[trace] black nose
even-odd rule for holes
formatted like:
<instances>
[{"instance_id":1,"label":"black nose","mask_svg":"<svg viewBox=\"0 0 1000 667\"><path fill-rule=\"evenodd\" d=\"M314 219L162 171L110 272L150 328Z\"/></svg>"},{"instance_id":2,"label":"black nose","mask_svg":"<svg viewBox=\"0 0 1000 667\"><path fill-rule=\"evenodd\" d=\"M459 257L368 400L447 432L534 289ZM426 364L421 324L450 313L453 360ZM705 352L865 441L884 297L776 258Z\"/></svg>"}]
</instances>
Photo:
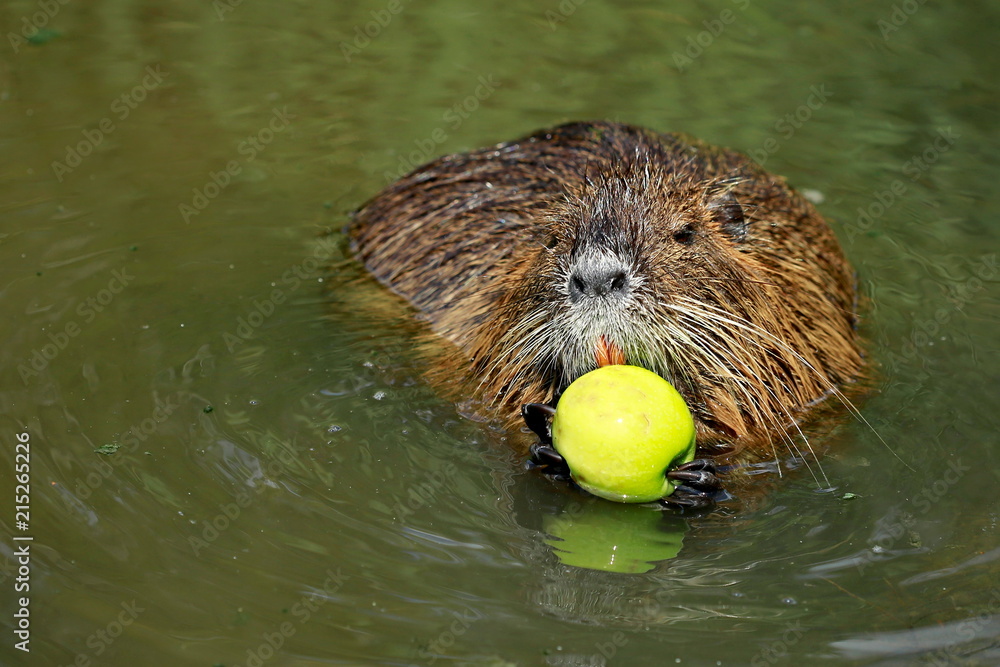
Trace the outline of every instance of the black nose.
<instances>
[{"instance_id":1,"label":"black nose","mask_svg":"<svg viewBox=\"0 0 1000 667\"><path fill-rule=\"evenodd\" d=\"M627 290L629 282L627 270L623 264L613 258L601 255L576 261L570 273L568 287L570 299L574 302L586 297L606 297L610 295L623 293Z\"/></svg>"}]
</instances>

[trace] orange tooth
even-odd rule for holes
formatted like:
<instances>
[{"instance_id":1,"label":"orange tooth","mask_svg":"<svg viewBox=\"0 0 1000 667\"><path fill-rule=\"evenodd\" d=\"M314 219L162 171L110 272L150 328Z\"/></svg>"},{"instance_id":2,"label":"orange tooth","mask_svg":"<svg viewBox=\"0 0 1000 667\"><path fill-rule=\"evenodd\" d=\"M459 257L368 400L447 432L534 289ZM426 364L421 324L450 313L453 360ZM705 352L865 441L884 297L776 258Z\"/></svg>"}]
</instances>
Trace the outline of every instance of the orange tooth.
<instances>
[{"instance_id":1,"label":"orange tooth","mask_svg":"<svg viewBox=\"0 0 1000 667\"><path fill-rule=\"evenodd\" d=\"M624 355L620 348L612 342L608 341L605 336L599 336L596 347L596 360L599 367L610 365L622 365L626 364Z\"/></svg>"}]
</instances>

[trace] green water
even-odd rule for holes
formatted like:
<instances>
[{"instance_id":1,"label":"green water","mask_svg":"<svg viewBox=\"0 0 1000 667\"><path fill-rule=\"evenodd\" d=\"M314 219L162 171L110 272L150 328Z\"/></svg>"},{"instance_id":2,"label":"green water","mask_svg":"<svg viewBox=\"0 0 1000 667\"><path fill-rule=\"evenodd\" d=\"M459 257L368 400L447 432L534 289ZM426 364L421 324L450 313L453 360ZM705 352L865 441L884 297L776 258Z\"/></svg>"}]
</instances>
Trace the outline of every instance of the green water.
<instances>
[{"instance_id":1,"label":"green water","mask_svg":"<svg viewBox=\"0 0 1000 667\"><path fill-rule=\"evenodd\" d=\"M0 9L0 307L4 325L0 382L0 523L3 527L0 663L34 665L547 665L1000 664L1000 566L996 389L1000 375L997 268L998 66L993 30L1000 13L989 3L796 3L410 2L7 2ZM327 274L346 215L400 171L436 155L479 147L566 120L599 118L634 122L744 150L823 201L868 296L865 324L877 385L862 414L824 437L823 471L835 488L820 492L808 472L779 480L757 508L650 523L647 514L565 493L522 467L499 433L467 419L423 383L412 356L420 325L347 267L355 282ZM22 531L15 515L16 440L22 432L30 443L30 521ZM29 599L30 655L15 649L22 597ZM29 544L30 577L21 583L16 550ZM630 556L611 553L608 540L634 545ZM559 561L559 547L596 550Z\"/></svg>"}]
</instances>

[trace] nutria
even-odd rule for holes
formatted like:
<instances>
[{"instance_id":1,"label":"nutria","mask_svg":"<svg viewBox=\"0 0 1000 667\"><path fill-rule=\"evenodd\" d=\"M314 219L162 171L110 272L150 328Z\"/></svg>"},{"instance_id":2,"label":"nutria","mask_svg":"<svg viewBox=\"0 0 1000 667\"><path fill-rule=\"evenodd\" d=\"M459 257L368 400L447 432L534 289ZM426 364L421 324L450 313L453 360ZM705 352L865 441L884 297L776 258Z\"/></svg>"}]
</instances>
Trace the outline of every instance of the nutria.
<instances>
[{"instance_id":1,"label":"nutria","mask_svg":"<svg viewBox=\"0 0 1000 667\"><path fill-rule=\"evenodd\" d=\"M438 158L403 177L362 206L349 229L353 250L377 278L420 310L434 331L457 345L470 362L471 392L512 426L525 404L553 404L569 382L597 366L597 349L611 348L628 363L646 367L667 379L683 394L696 419L699 454L743 463L777 458L779 443L795 449L795 434L816 405L858 378L864 366L856 329L854 277L833 233L811 204L786 184L742 155L678 134L660 134L623 123L570 123L481 150ZM459 375L454 358L449 366L451 382Z\"/></svg>"}]
</instances>

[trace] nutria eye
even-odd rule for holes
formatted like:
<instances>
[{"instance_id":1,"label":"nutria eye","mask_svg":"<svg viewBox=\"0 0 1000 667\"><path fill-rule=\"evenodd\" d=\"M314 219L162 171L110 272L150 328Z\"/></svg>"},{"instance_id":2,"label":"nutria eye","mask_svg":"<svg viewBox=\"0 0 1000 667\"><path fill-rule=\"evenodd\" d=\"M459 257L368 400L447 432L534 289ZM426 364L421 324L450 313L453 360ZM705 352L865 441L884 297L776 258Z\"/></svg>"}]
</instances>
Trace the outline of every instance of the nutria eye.
<instances>
[{"instance_id":1,"label":"nutria eye","mask_svg":"<svg viewBox=\"0 0 1000 667\"><path fill-rule=\"evenodd\" d=\"M544 244L546 248L551 250L555 248L558 244L558 239L553 235L546 240Z\"/></svg>"},{"instance_id":2,"label":"nutria eye","mask_svg":"<svg viewBox=\"0 0 1000 667\"><path fill-rule=\"evenodd\" d=\"M712 210L715 221L719 223L721 230L738 241L745 240L748 224L742 207L731 193L727 193L709 205Z\"/></svg>"},{"instance_id":3,"label":"nutria eye","mask_svg":"<svg viewBox=\"0 0 1000 667\"><path fill-rule=\"evenodd\" d=\"M696 235L695 228L691 224L687 224L673 234L673 239L678 243L685 245L689 245L693 242Z\"/></svg>"}]
</instances>

